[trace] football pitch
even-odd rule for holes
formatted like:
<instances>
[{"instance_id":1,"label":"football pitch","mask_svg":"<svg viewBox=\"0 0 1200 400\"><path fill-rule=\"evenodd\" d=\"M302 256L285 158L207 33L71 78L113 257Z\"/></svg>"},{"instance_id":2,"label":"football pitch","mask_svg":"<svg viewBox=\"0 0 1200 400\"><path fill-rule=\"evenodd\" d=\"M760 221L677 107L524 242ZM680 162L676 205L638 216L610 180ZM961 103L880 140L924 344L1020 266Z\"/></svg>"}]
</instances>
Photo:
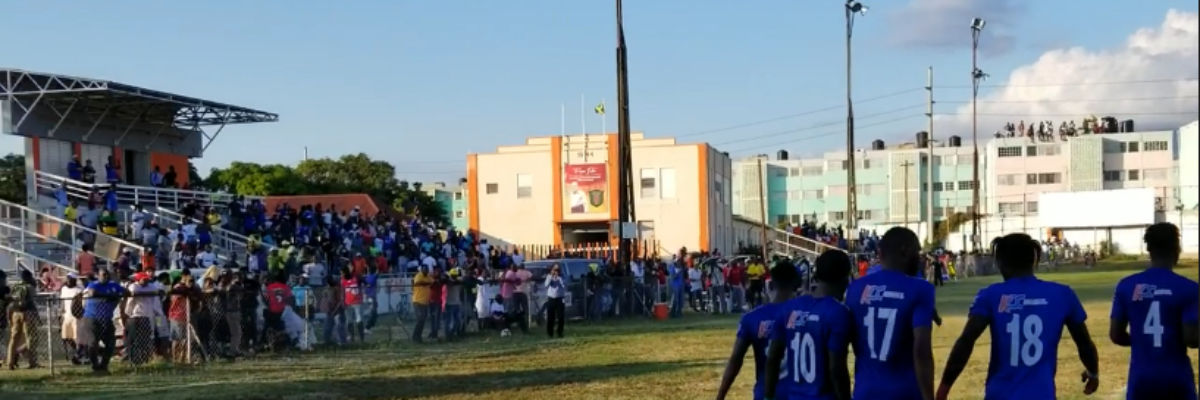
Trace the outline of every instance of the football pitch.
<instances>
[{"instance_id":1,"label":"football pitch","mask_svg":"<svg viewBox=\"0 0 1200 400\"><path fill-rule=\"evenodd\" d=\"M23 372L0 371L0 399L118 399L143 398L161 400L204 399L493 399L516 400L634 399L713 399L734 337L736 317L687 314L684 319L663 322L635 319L592 325L567 325L567 339L549 340L535 327L528 336L517 333L507 339L489 334L458 343L417 345L407 344L224 363L198 367L155 367L132 371L116 368L111 376L94 377L83 370L69 370L51 378ZM1101 386L1094 399L1122 399L1129 358L1128 350L1112 345L1107 338L1111 297L1116 281L1143 266L1144 262L1104 263L1090 272L1067 266L1065 272L1043 273L1042 278L1072 285L1087 309L1089 327L1101 356ZM945 324L933 331L938 380L948 354L964 323L966 311L976 292L999 277L970 279L949 284L938 291L938 307ZM1082 399L1081 367L1073 341L1066 335L1059 347L1058 399ZM982 395L990 344L988 334L980 339L971 361L952 393L954 399L979 399ZM750 399L754 365L748 359L730 396L734 399ZM1195 279L1196 263L1180 272Z\"/></svg>"}]
</instances>

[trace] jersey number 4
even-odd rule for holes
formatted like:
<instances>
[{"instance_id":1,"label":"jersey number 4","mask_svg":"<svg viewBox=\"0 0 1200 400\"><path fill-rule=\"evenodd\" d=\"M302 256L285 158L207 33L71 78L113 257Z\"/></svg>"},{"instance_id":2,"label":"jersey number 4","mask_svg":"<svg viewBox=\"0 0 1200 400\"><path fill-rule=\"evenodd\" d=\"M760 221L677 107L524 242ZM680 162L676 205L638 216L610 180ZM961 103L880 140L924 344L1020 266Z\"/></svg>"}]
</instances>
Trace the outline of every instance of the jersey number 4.
<instances>
[{"instance_id":1,"label":"jersey number 4","mask_svg":"<svg viewBox=\"0 0 1200 400\"><path fill-rule=\"evenodd\" d=\"M1017 367L1022 365L1027 366L1033 366L1042 358L1044 347L1041 336L1043 332L1043 320L1037 315L1029 315L1024 318L1019 314L1013 314L1012 319L1006 326L1006 331L1009 335L1010 345L1010 366Z\"/></svg>"},{"instance_id":2,"label":"jersey number 4","mask_svg":"<svg viewBox=\"0 0 1200 400\"><path fill-rule=\"evenodd\" d=\"M1143 333L1152 336L1153 342L1153 347L1158 348L1162 347L1162 338L1165 331L1164 327L1161 322L1161 318L1160 303L1157 301L1151 301L1143 326Z\"/></svg>"},{"instance_id":3,"label":"jersey number 4","mask_svg":"<svg viewBox=\"0 0 1200 400\"><path fill-rule=\"evenodd\" d=\"M868 307L867 314L863 319L863 325L866 329L866 337L871 359L886 362L889 356L891 343L893 339L897 309L893 308L882 308ZM878 351L876 347L876 325L878 321L883 321L883 336Z\"/></svg>"}]
</instances>

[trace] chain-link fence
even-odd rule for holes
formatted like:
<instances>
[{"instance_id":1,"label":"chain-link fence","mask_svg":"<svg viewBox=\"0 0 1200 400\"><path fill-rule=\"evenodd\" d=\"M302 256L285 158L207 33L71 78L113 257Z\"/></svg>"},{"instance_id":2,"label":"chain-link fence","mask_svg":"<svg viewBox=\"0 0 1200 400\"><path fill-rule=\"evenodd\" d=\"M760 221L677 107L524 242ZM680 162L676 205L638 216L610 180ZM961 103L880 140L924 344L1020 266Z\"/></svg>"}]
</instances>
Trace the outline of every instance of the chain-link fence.
<instances>
[{"instance_id":1,"label":"chain-link fence","mask_svg":"<svg viewBox=\"0 0 1200 400\"><path fill-rule=\"evenodd\" d=\"M595 274L573 278L566 277L552 299L544 276L535 276L522 285L501 279L439 279L432 285L414 285L411 276L383 275L371 280L327 280L328 284L312 285L307 282L271 283L221 278L182 279L176 283L152 281L85 287L66 287L55 293L39 293L25 311L10 313L0 326L0 349L6 366L35 367L52 375L73 368L104 370L117 366L136 369L155 364L199 365L279 353L299 356L303 354L432 341L453 341L472 336L499 334L504 330L561 336L560 321L595 324L618 318L664 318L666 311L714 313L745 308L745 289L723 285L671 286L654 274L643 278Z\"/></svg>"}]
</instances>

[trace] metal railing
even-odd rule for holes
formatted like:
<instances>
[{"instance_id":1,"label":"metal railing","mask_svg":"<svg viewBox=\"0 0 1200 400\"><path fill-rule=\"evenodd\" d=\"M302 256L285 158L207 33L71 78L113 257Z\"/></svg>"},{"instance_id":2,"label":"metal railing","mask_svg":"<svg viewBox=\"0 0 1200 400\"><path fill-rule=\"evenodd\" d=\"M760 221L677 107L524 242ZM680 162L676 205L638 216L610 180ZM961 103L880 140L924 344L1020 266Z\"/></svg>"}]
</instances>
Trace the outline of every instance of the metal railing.
<instances>
[{"instance_id":1,"label":"metal railing","mask_svg":"<svg viewBox=\"0 0 1200 400\"><path fill-rule=\"evenodd\" d=\"M220 249L231 254L241 254L246 252L250 237L228 229L224 226L212 226L212 233L211 234L214 248ZM163 207L159 207L156 213L152 213L159 222L160 226L167 227L171 229L178 229L182 226L185 216L177 211ZM275 247L271 245L262 244L269 250Z\"/></svg>"},{"instance_id":2,"label":"metal railing","mask_svg":"<svg viewBox=\"0 0 1200 400\"><path fill-rule=\"evenodd\" d=\"M117 236L108 234L47 213L6 201L0 199L0 234L6 242L7 250L48 260L54 259L56 255L65 256L65 260L58 260L57 265L74 265L85 244L91 244L98 261L114 262L125 249L131 250L131 255L140 260L143 252L142 246ZM65 254L55 254L65 250ZM66 270L73 271L73 267Z\"/></svg>"},{"instance_id":3,"label":"metal railing","mask_svg":"<svg viewBox=\"0 0 1200 400\"><path fill-rule=\"evenodd\" d=\"M123 184L116 184L117 201L122 204L140 204L150 207L168 207L174 209L180 209L185 205L192 202L196 202L206 205L222 208L237 195L234 194L164 188ZM55 189L61 185L65 190L69 198L82 202L86 202L93 191L106 192L113 184L99 183L87 183L42 171L35 171L35 184L40 194L52 196ZM264 199L257 196L246 196L247 199Z\"/></svg>"},{"instance_id":4,"label":"metal railing","mask_svg":"<svg viewBox=\"0 0 1200 400\"><path fill-rule=\"evenodd\" d=\"M815 257L828 250L843 250L835 246L832 246L804 236L795 234L786 230L776 228L768 232L773 236L773 241L781 247L776 251L792 252L801 252L811 257Z\"/></svg>"}]
</instances>

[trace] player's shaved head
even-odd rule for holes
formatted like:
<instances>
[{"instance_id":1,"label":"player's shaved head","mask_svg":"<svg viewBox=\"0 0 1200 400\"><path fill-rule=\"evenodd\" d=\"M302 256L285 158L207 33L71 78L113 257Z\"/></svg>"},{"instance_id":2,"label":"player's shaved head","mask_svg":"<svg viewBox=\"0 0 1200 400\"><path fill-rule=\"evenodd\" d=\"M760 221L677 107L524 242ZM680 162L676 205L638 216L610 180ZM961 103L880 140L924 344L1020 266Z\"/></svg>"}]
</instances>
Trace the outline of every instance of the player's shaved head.
<instances>
[{"instance_id":1,"label":"player's shaved head","mask_svg":"<svg viewBox=\"0 0 1200 400\"><path fill-rule=\"evenodd\" d=\"M1168 222L1161 222L1150 226L1146 230L1144 236L1144 241L1147 251L1150 255L1151 260L1156 266L1165 267L1172 267L1177 264L1180 257L1181 250L1180 229L1175 225Z\"/></svg>"},{"instance_id":2,"label":"player's shaved head","mask_svg":"<svg viewBox=\"0 0 1200 400\"><path fill-rule=\"evenodd\" d=\"M920 242L917 236L912 230L902 227L894 227L885 232L880 242L880 249L882 265L884 269L900 272L914 276L919 265Z\"/></svg>"}]
</instances>

